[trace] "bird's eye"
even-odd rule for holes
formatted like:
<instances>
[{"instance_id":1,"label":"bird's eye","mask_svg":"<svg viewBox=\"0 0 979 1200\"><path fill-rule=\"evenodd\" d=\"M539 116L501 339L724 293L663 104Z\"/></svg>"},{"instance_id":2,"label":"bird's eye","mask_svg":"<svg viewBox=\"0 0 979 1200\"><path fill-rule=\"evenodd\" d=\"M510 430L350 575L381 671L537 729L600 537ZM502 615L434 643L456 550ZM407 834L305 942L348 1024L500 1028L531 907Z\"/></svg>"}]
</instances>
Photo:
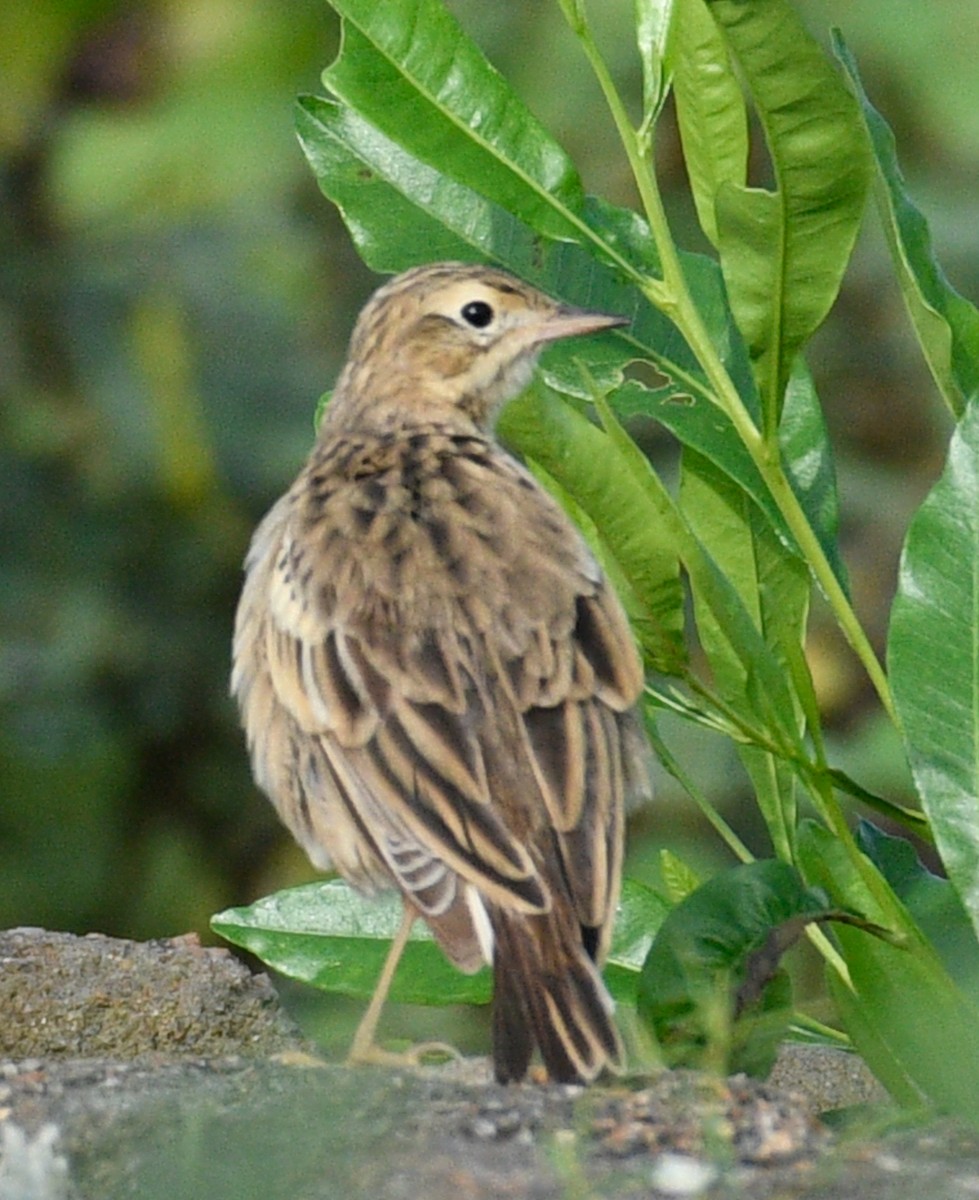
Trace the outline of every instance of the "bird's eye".
<instances>
[{"instance_id":1,"label":"bird's eye","mask_svg":"<svg viewBox=\"0 0 979 1200\"><path fill-rule=\"evenodd\" d=\"M491 305L484 301L472 301L465 304L461 310L461 316L469 325L477 329L484 329L490 324L494 317L494 311Z\"/></svg>"}]
</instances>

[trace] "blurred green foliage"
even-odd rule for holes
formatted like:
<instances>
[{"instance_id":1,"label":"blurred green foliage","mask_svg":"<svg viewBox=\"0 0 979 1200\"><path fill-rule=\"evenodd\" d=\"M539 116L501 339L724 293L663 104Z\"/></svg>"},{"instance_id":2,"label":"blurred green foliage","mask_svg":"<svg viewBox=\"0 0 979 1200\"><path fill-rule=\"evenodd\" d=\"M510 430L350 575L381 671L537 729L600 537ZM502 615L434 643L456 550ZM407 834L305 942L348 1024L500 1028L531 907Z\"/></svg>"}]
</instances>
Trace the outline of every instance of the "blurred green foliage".
<instances>
[{"instance_id":1,"label":"blurred green foliage","mask_svg":"<svg viewBox=\"0 0 979 1200\"><path fill-rule=\"evenodd\" d=\"M227 687L230 628L247 538L262 511L290 480L310 441L314 402L335 376L354 315L373 284L306 168L293 134L293 98L311 90L336 47L335 19L318 0L144 0L54 0L46 5L7 4L0 11L0 500L0 925L34 924L145 937L206 928L209 913L312 875L253 788ZM902 529L941 465L941 405L921 406L921 391L930 391L879 244L867 238L835 315L820 335L811 362L839 446L847 553L858 607L880 643ZM815 31L842 24L870 88L897 131L904 165L934 228L939 254L960 291L979 296L979 255L974 236L975 161L979 158L979 91L962 22L979 31L972 0L925 7L891 0L799 0ZM451 6L528 103L569 148L592 186L613 200L630 200L592 85L554 4L484 5L458 0ZM860 716L867 698L846 651L816 619L811 648L821 698L843 742L835 757L868 783L901 798L896 749ZM664 782L662 802L644 818L633 860L649 859L663 837L696 862L698 826ZM702 786L735 809L742 785L722 742L709 740L693 748ZM626 54L631 0L599 5L613 64L638 96L639 64ZM657 150L680 241L697 247L674 142L666 135Z\"/></svg>"}]
</instances>

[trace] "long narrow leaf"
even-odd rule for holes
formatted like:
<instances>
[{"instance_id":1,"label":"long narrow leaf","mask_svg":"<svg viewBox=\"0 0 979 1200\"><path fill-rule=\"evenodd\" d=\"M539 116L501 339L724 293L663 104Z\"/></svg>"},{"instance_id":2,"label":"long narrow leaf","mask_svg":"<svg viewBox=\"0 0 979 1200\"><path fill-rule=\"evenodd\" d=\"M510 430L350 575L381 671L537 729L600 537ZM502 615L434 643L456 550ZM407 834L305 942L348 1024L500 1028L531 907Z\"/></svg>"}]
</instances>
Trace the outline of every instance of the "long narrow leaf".
<instances>
[{"instance_id":1,"label":"long narrow leaf","mask_svg":"<svg viewBox=\"0 0 979 1200\"><path fill-rule=\"evenodd\" d=\"M667 96L675 57L673 50L673 36L676 25L674 14L676 0L635 0L635 17L637 44L640 55L643 83L643 124L648 128L656 118Z\"/></svg>"},{"instance_id":2,"label":"long narrow leaf","mask_svg":"<svg viewBox=\"0 0 979 1200\"><path fill-rule=\"evenodd\" d=\"M715 210L716 198L723 182L743 186L746 180L749 147L747 113L741 86L731 66L726 44L704 0L677 0L674 42L675 49L674 94L685 163L701 228L714 246L719 242Z\"/></svg>"},{"instance_id":3,"label":"long narrow leaf","mask_svg":"<svg viewBox=\"0 0 979 1200\"><path fill-rule=\"evenodd\" d=\"M661 423L685 446L708 458L752 500L787 547L794 548L795 541L758 470L726 415L707 401L672 387L649 390L629 381L610 396L610 403L621 420L640 414ZM838 544L839 508L834 461L823 414L804 363L798 360L789 382L779 437L786 472L840 582L847 588L847 573Z\"/></svg>"},{"instance_id":4,"label":"long narrow leaf","mask_svg":"<svg viewBox=\"0 0 979 1200\"><path fill-rule=\"evenodd\" d=\"M775 191L747 187L731 182L720 185L716 206L722 263L735 314L756 360L768 431L776 428L783 391L797 352L825 317L836 296L862 216L871 173L870 155L857 104L817 43L812 39L788 0L709 0L709 7L741 69L764 128L775 177Z\"/></svg>"},{"instance_id":5,"label":"long narrow leaf","mask_svg":"<svg viewBox=\"0 0 979 1200\"><path fill-rule=\"evenodd\" d=\"M914 778L947 871L979 932L979 398L970 401L951 442L945 471L912 520L903 552L888 639L888 657L894 694Z\"/></svg>"},{"instance_id":6,"label":"long narrow leaf","mask_svg":"<svg viewBox=\"0 0 979 1200\"><path fill-rule=\"evenodd\" d=\"M682 640L683 602L676 549L670 536L609 436L544 387L537 386L507 408L501 417L500 430L509 443L542 466L595 523L643 612L644 647L657 670L675 674L686 659Z\"/></svg>"},{"instance_id":7,"label":"long narrow leaf","mask_svg":"<svg viewBox=\"0 0 979 1200\"><path fill-rule=\"evenodd\" d=\"M703 395L705 386L695 359L674 325L589 249L574 243L550 240L483 196L418 160L370 123L344 105L317 97L303 97L298 103L296 120L300 141L323 192L337 204L360 251L370 266L379 271L395 271L440 257L496 262L559 298L587 307L633 316L628 332L589 339L588 366L603 389L621 381L622 365L632 356L649 358L664 373ZM558 386L570 391L581 390L581 373L571 362L580 349L555 346L544 363ZM599 245L612 245L603 234L594 233Z\"/></svg>"},{"instance_id":8,"label":"long narrow leaf","mask_svg":"<svg viewBox=\"0 0 979 1200\"><path fill-rule=\"evenodd\" d=\"M778 662L788 681L790 674L786 661L788 643L802 644L810 594L809 575L801 558L789 552L761 519L756 506L708 461L688 450L683 454L680 495L682 508L695 534L711 548L716 563L736 589L774 660ZM756 675L749 664L745 664L729 640L726 621L715 613L700 592L697 578L691 580L700 641L710 662L715 684L724 700L738 711L751 713L764 721L758 700L767 708L767 699L758 695ZM795 819L795 777L784 760L751 746L738 745L738 753L753 782L757 799L778 856L791 861ZM801 719L797 714L793 725L800 754L803 750ZM798 713L799 705L793 701L792 710Z\"/></svg>"},{"instance_id":9,"label":"long narrow leaf","mask_svg":"<svg viewBox=\"0 0 979 1200\"><path fill-rule=\"evenodd\" d=\"M645 458L620 425L608 403L601 397L596 402L602 422L625 465L644 495L646 506L672 540L696 593L707 606L728 644L730 652L739 662L754 696L754 709L775 740L782 745L794 746L797 740L792 714L793 706L785 675L776 657L759 632L753 616L729 578L723 572L665 489Z\"/></svg>"},{"instance_id":10,"label":"long narrow leaf","mask_svg":"<svg viewBox=\"0 0 979 1200\"><path fill-rule=\"evenodd\" d=\"M871 103L863 87L856 63L838 31L834 31L832 45L851 81L859 101L876 160L878 175L878 204L906 306L929 368L950 410L959 417L969 396L979 395L979 311L950 285L934 255L927 221L910 198L898 163L894 135L881 114Z\"/></svg>"}]
</instances>

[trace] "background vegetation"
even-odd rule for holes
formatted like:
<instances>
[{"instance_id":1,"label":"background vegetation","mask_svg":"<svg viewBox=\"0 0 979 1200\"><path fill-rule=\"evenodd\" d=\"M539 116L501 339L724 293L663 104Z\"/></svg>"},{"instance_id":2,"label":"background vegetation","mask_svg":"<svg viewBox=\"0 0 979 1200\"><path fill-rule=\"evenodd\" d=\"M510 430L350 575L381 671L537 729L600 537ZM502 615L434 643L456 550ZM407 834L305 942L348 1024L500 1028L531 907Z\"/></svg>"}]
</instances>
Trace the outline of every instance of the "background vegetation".
<instances>
[{"instance_id":1,"label":"background vegetation","mask_svg":"<svg viewBox=\"0 0 979 1200\"><path fill-rule=\"evenodd\" d=\"M375 282L359 264L331 206L320 197L293 138L293 97L313 89L335 46L335 18L318 0L160 0L134 8L106 2L12 7L0 17L4 94L0 111L3 211L0 335L0 922L145 936L206 929L209 913L311 875L252 786L226 687L229 632L244 547L255 520L291 477L310 440L312 405L336 372L354 314ZM919 403L933 388L920 360L880 245L866 237L836 311L808 357L832 425L845 519L843 542L857 608L880 646L906 520L940 470L946 437L941 406ZM979 23L970 6L798 0L813 30L842 24L874 99L895 128L912 190L931 220L938 256L963 294L979 295L973 195L979 148L979 89L966 52ZM554 6L459 3L452 9L581 166L587 185L614 201L632 202L595 88ZM901 800L901 754L871 718L863 679L833 630L816 619L809 649L837 760L870 786ZM664 779L659 804L637 822L634 859L666 841L696 861L699 825ZM689 752L704 786L751 843L758 833L737 820L747 786L726 743L707 738ZM680 243L699 245L675 150L661 134L661 174ZM631 16L631 0L606 5L609 54L630 47L613 29ZM640 88L638 63L617 62L622 87Z\"/></svg>"}]
</instances>

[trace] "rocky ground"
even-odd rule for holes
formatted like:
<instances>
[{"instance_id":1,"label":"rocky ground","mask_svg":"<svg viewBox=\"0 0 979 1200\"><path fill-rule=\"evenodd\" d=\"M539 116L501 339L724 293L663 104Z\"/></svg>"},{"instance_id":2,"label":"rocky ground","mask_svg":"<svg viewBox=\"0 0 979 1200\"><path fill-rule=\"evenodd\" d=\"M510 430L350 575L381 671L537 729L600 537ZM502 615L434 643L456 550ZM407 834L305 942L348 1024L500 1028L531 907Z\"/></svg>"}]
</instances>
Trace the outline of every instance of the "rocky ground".
<instances>
[{"instance_id":1,"label":"rocky ground","mask_svg":"<svg viewBox=\"0 0 979 1200\"><path fill-rule=\"evenodd\" d=\"M200 947L193 938L140 944L27 929L0 933L0 1200L250 1200L310 1200L369 1197L373 1200L532 1200L675 1196L920 1199L924 1187L942 1200L979 1196L979 1135L948 1123L893 1129L879 1091L855 1057L802 1048L786 1055L769 1083L674 1073L587 1089L528 1085L504 1088L491 1083L488 1065L479 1059L413 1070L355 1069L323 1063L286 1017L266 976L254 975L227 951ZM820 1113L859 1104L867 1118L861 1135L835 1135Z\"/></svg>"}]
</instances>

